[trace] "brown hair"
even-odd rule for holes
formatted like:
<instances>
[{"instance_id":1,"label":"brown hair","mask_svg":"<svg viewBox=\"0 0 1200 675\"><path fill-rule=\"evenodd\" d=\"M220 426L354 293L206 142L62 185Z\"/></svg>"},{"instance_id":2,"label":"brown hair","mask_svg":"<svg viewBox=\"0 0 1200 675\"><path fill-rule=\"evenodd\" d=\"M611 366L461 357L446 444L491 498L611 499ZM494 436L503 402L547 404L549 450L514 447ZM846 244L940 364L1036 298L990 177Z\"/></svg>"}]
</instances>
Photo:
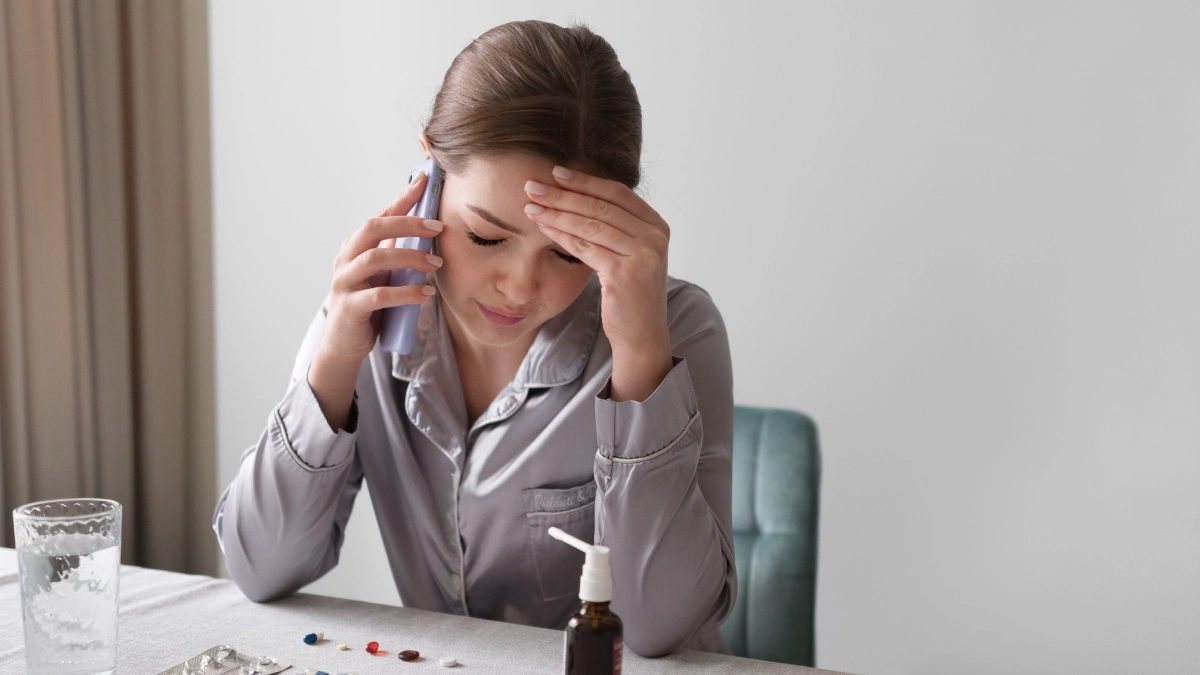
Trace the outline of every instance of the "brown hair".
<instances>
[{"instance_id":1,"label":"brown hair","mask_svg":"<svg viewBox=\"0 0 1200 675\"><path fill-rule=\"evenodd\" d=\"M608 42L581 24L566 28L542 21L523 21L504 24L488 30L460 52L453 61L434 100L431 116L425 127L433 157L446 172L461 172L472 157L511 151L528 151L561 164L575 163L589 173L620 182L633 189L639 183L642 134L641 110L634 85Z\"/></svg>"}]
</instances>

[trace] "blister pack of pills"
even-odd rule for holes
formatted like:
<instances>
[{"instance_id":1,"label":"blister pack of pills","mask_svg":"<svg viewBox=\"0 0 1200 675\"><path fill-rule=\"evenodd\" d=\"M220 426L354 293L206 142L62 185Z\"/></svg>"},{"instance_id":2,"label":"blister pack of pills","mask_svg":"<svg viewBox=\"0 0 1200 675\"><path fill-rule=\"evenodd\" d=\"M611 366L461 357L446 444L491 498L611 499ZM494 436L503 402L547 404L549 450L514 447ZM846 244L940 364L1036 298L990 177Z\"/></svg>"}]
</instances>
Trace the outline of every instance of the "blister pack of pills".
<instances>
[{"instance_id":1,"label":"blister pack of pills","mask_svg":"<svg viewBox=\"0 0 1200 675\"><path fill-rule=\"evenodd\" d=\"M253 656L239 652L229 645L217 645L182 663L164 671L159 675L273 675L289 668L290 664L282 664L272 657L266 656Z\"/></svg>"}]
</instances>

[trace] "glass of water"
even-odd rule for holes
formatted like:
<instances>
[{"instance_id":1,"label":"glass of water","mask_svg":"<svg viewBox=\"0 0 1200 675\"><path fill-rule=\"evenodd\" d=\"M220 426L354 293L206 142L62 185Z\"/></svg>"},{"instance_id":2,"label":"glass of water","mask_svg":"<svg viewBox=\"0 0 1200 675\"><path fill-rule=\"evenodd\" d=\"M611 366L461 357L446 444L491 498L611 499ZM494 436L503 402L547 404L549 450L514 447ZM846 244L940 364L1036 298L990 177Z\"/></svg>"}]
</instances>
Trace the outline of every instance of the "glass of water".
<instances>
[{"instance_id":1,"label":"glass of water","mask_svg":"<svg viewBox=\"0 0 1200 675\"><path fill-rule=\"evenodd\" d=\"M29 675L108 675L116 670L119 577L120 573L121 505L115 501L99 499L68 499L38 502L19 507L13 512L22 602L27 667Z\"/></svg>"}]
</instances>

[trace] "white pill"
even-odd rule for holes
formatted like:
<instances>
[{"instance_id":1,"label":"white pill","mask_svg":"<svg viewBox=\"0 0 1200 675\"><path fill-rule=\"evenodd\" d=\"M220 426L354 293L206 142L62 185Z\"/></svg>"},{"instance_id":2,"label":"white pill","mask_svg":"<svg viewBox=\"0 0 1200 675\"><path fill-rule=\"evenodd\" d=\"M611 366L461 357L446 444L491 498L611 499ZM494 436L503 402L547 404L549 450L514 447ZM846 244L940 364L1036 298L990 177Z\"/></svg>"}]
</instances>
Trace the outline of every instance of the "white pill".
<instances>
[{"instance_id":1,"label":"white pill","mask_svg":"<svg viewBox=\"0 0 1200 675\"><path fill-rule=\"evenodd\" d=\"M441 657L439 662L442 667L447 667L447 668L456 666L458 663L454 657Z\"/></svg>"}]
</instances>

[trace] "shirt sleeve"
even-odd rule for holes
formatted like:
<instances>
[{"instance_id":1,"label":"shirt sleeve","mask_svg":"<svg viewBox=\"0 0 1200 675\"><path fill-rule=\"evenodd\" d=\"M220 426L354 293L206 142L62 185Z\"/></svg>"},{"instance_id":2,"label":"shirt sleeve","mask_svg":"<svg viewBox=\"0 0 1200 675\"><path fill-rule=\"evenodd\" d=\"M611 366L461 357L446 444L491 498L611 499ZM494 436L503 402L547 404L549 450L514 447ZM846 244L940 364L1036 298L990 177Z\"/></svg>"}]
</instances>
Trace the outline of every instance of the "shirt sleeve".
<instances>
[{"instance_id":1,"label":"shirt sleeve","mask_svg":"<svg viewBox=\"0 0 1200 675\"><path fill-rule=\"evenodd\" d=\"M328 305L321 308L311 325L296 360L288 390L271 414L257 444L246 451L238 472L217 503L213 523L231 577L249 599L260 602L286 596L323 575L337 564L346 524L364 476L355 451L355 433L343 429L335 433L328 424L306 379L309 363L323 333ZM352 409L350 429L355 429L356 410Z\"/></svg>"},{"instance_id":2,"label":"shirt sleeve","mask_svg":"<svg viewBox=\"0 0 1200 675\"><path fill-rule=\"evenodd\" d=\"M625 623L624 642L641 656L662 656L685 646L703 646L705 636L718 641L716 630L732 610L737 592L732 529L732 374L726 329L717 309L703 290L688 284L668 302L674 367L651 396L642 402L610 400L608 383L596 398L598 450L593 464L598 486L595 542L610 547L613 582L612 608Z\"/></svg>"}]
</instances>

